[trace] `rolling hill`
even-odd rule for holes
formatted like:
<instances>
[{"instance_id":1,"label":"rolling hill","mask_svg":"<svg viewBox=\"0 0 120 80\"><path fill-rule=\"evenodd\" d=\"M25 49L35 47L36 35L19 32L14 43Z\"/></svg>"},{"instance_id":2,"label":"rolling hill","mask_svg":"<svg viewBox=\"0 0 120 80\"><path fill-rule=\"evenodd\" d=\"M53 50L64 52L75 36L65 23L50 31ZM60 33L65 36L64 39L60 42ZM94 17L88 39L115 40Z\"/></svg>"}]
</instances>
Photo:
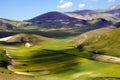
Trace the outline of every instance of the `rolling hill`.
<instances>
[{"instance_id":1,"label":"rolling hill","mask_svg":"<svg viewBox=\"0 0 120 80\"><path fill-rule=\"evenodd\" d=\"M114 56L119 57L120 57L119 44L120 40L119 39L120 32L120 28L118 28L116 29L106 33L99 36L93 37L85 41L81 44L83 46L83 50L87 51L88 53L97 52L101 54Z\"/></svg>"},{"instance_id":2,"label":"rolling hill","mask_svg":"<svg viewBox=\"0 0 120 80\"><path fill-rule=\"evenodd\" d=\"M3 29L4 31L7 30L15 30L21 28L22 29L24 27L32 25L30 24L32 23L28 22L23 21L25 22L21 21L17 21L11 20L0 18L0 28L1 32Z\"/></svg>"},{"instance_id":3,"label":"rolling hill","mask_svg":"<svg viewBox=\"0 0 120 80\"><path fill-rule=\"evenodd\" d=\"M38 44L40 42L44 41L44 40L48 38L46 37L45 37L37 35L31 34L31 35L23 33L21 33L11 36L3 38L0 39L1 42L4 42L8 44L13 43L27 43L25 42L33 43L36 44L34 43Z\"/></svg>"},{"instance_id":4,"label":"rolling hill","mask_svg":"<svg viewBox=\"0 0 120 80\"><path fill-rule=\"evenodd\" d=\"M94 29L96 30L89 31L75 37L69 42L71 42L76 43L74 44L79 45L85 42L90 39L98 36L110 31L115 30L109 27L105 27L107 28Z\"/></svg>"},{"instance_id":5,"label":"rolling hill","mask_svg":"<svg viewBox=\"0 0 120 80\"><path fill-rule=\"evenodd\" d=\"M74 39L73 38L63 38L59 39L51 38L47 38L39 36L36 36L39 38L36 38L44 41L40 42L37 42L37 44L33 43L32 44L33 46L28 48L23 45L12 45L6 44L8 45L1 45L2 47L4 46L4 49L6 49L10 56L12 60L11 59L11 63L8 67L8 69L18 74L29 75L34 76L33 80L41 79L46 80L50 80L48 79L54 80L58 79L63 80L82 80L105 79L118 79L120 75L118 74L120 73L119 70L118 70L120 66L119 64L109 63L99 61L91 59L92 56L87 57L89 53L87 46L88 45L86 41L88 41L92 39L91 38L95 40L98 36L99 35L104 36L102 35L113 33L118 33L119 31L119 29L114 30L109 28L103 28L92 32L84 33L90 37L84 41L86 42L81 43L83 44L83 50L80 51L79 49L75 47L76 45L77 44L82 44L80 43L73 44L73 43L69 41ZM82 38L79 36L77 37L74 38L77 39L75 42ZM8 73L4 73L4 74L9 75L10 74ZM12 73L10 75L14 75L14 76L16 75ZM34 37L31 37L31 39L34 39ZM22 78L24 79L28 78L26 77ZM98 33L96 32L102 32L100 33L96 34ZM22 34L17 34L17 35L21 35ZM16 37L16 34L13 38ZM33 36L31 35L26 35L29 36ZM87 44L85 45L84 43L85 43ZM105 67L106 65L106 69ZM118 69L116 69L117 67ZM27 79L29 80L29 78ZM24 35L25 37L25 34Z\"/></svg>"}]
</instances>

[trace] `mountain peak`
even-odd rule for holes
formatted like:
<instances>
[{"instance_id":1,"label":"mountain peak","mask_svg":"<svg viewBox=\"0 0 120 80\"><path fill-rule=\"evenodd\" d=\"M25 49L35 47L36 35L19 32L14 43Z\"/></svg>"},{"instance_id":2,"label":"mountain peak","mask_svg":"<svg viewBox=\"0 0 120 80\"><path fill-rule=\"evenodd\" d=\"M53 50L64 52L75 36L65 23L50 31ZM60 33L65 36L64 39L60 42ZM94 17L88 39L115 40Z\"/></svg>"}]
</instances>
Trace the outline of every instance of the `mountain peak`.
<instances>
[{"instance_id":1,"label":"mountain peak","mask_svg":"<svg viewBox=\"0 0 120 80\"><path fill-rule=\"evenodd\" d=\"M70 17L64 14L64 13L53 11L55 12L49 12L36 17L28 21L33 22L38 22L42 20L61 20L72 19L76 19L71 17Z\"/></svg>"},{"instance_id":2,"label":"mountain peak","mask_svg":"<svg viewBox=\"0 0 120 80\"><path fill-rule=\"evenodd\" d=\"M120 5L114 5L110 7L109 6L108 10L120 9Z\"/></svg>"}]
</instances>

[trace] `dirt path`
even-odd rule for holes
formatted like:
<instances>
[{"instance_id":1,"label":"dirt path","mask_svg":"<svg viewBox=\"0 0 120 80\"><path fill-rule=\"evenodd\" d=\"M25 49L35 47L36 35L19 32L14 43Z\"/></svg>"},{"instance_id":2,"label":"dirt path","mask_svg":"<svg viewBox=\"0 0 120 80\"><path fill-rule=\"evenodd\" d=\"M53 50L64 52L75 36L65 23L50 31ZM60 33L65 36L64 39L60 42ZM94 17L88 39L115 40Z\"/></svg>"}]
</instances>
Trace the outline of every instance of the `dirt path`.
<instances>
[{"instance_id":1,"label":"dirt path","mask_svg":"<svg viewBox=\"0 0 120 80\"><path fill-rule=\"evenodd\" d=\"M119 57L115 57L106 55L95 54L93 57L93 59L95 59L100 61L111 62L116 63L120 63L120 58Z\"/></svg>"},{"instance_id":2,"label":"dirt path","mask_svg":"<svg viewBox=\"0 0 120 80\"><path fill-rule=\"evenodd\" d=\"M80 72L82 73L77 73L72 76L72 79L76 79L81 77L87 75L93 74L93 72Z\"/></svg>"},{"instance_id":3,"label":"dirt path","mask_svg":"<svg viewBox=\"0 0 120 80\"><path fill-rule=\"evenodd\" d=\"M12 70L14 64L15 65L19 64L20 63L16 62L12 59L11 62L12 65L9 65L7 66L8 70L12 71L17 74L26 75L32 76L35 75L27 72L20 72ZM11 57L8 51L6 51L6 55L10 58L13 58Z\"/></svg>"},{"instance_id":4,"label":"dirt path","mask_svg":"<svg viewBox=\"0 0 120 80\"><path fill-rule=\"evenodd\" d=\"M0 41L6 41L14 36L8 36L10 37L1 38Z\"/></svg>"},{"instance_id":5,"label":"dirt path","mask_svg":"<svg viewBox=\"0 0 120 80\"><path fill-rule=\"evenodd\" d=\"M13 72L17 74L26 75L33 76L33 74L25 72Z\"/></svg>"},{"instance_id":6,"label":"dirt path","mask_svg":"<svg viewBox=\"0 0 120 80\"><path fill-rule=\"evenodd\" d=\"M12 71L17 74L26 75L32 76L35 75L27 72L20 72L12 70L13 66L11 65L9 65L7 66L8 70Z\"/></svg>"}]
</instances>

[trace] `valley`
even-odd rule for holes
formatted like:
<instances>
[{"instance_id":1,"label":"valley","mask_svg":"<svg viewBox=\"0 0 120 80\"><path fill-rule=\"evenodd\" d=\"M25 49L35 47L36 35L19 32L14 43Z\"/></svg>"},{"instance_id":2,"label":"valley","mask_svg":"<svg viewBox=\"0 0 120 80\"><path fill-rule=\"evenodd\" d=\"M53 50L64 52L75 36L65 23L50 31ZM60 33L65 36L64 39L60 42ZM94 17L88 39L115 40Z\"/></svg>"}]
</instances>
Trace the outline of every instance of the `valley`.
<instances>
[{"instance_id":1,"label":"valley","mask_svg":"<svg viewBox=\"0 0 120 80\"><path fill-rule=\"evenodd\" d=\"M102 12L95 10L87 10L68 12L63 13L59 12L49 12L33 18L29 20L21 21L17 21L0 18L0 80L56 80L120 80L120 27L120 14L119 12L120 11L120 7L117 6L117 8L108 10L100 11ZM118 13L117 16L113 14Z\"/></svg>"},{"instance_id":2,"label":"valley","mask_svg":"<svg viewBox=\"0 0 120 80\"><path fill-rule=\"evenodd\" d=\"M59 39L51 38L47 38L34 35L34 39L39 39L40 42L35 43L34 41L32 42L28 42L32 44L32 47L26 48L23 43L19 43L11 45L8 48L8 42L6 46L4 44L4 49L6 48L7 51L10 57L14 59L11 60L11 64L12 65L8 66L8 69L18 74L36 76L38 80L40 79L41 80L54 80L52 79L59 80L80 80L80 79L83 80L93 79L96 77L110 77L119 78L120 74L118 68L119 70L120 65L115 63L111 63L102 61L92 60L91 59L93 55L92 53L88 53L83 51L79 51L75 46L76 46L76 42L74 45L70 40L74 37ZM28 36L30 35L17 34L20 35L24 35L21 37ZM32 36L32 35L30 36L31 38ZM17 36L12 36L15 37ZM112 31L114 31L113 29ZM13 39L15 39L14 37ZM81 39L83 39L82 37ZM16 40L18 40L17 38ZM80 44L82 44L81 42ZM106 65L106 69L105 67ZM110 31L111 33L111 30Z\"/></svg>"}]
</instances>

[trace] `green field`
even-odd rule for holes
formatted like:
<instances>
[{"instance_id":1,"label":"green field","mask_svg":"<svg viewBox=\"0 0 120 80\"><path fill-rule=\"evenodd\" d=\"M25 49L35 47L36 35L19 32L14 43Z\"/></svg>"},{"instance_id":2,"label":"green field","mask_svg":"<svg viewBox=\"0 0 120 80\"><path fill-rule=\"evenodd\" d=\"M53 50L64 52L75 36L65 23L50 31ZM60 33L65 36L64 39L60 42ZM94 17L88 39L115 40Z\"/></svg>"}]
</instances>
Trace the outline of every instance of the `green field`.
<instances>
[{"instance_id":1,"label":"green field","mask_svg":"<svg viewBox=\"0 0 120 80\"><path fill-rule=\"evenodd\" d=\"M110 49L114 47L111 46L106 44L106 47L105 44L106 42L110 42L114 40L115 42L114 44L117 48L118 45L115 45L119 43L119 37L118 39L120 29L113 30L104 28L102 29L97 29L99 30L89 32L79 36L73 37L63 37L65 38L60 37L59 39L57 38L50 38L34 35L30 35L30 42L28 42L32 44L32 46L28 48L23 45L26 43L18 43L9 45L9 43L6 44L2 43L1 45L1 49L5 49L10 54L8 55L12 58L11 62L11 66L9 66L9 70L11 70L12 71L5 70L7 69L0 68L0 79L5 80L6 80L6 77L10 79L8 80L15 80L12 78L18 78L19 75L21 79L19 80L119 80L120 76L120 64L111 63L107 62L103 62L95 60L94 61L91 57L94 55L89 51L93 51L98 49L102 51L104 49L109 48L110 50L110 52L106 51L104 54L116 56L119 56L119 53L117 55L117 52L111 52L113 51L117 51L119 52L119 50ZM113 36L111 35L108 41L104 40L102 37L106 36L104 35L110 35L110 33L117 36ZM98 35L101 36L100 40L95 42L93 43L95 44L91 44L91 40L92 41L98 38ZM26 76L14 74L13 72L21 74L32 75L30 76ZM84 47L80 50L77 46L82 45ZM86 35L90 37L83 39L85 34ZM102 33L95 35L98 31ZM29 35L22 35L22 37L27 36ZM81 44L80 40L84 41ZM18 39L14 38L12 39L16 40ZM10 77L11 74L14 77ZM91 47L95 47L96 48L91 48ZM6 76L5 78L3 77Z\"/></svg>"},{"instance_id":2,"label":"green field","mask_svg":"<svg viewBox=\"0 0 120 80\"><path fill-rule=\"evenodd\" d=\"M120 35L119 37L120 33L120 28L118 28L114 30L106 33L102 35L94 37L95 38L91 38L87 40L83 43L82 44L84 48L84 50L88 52L93 51L97 51L101 53L102 54L109 55L113 56L120 57L120 48L119 50L120 43L119 45L120 41Z\"/></svg>"}]
</instances>

